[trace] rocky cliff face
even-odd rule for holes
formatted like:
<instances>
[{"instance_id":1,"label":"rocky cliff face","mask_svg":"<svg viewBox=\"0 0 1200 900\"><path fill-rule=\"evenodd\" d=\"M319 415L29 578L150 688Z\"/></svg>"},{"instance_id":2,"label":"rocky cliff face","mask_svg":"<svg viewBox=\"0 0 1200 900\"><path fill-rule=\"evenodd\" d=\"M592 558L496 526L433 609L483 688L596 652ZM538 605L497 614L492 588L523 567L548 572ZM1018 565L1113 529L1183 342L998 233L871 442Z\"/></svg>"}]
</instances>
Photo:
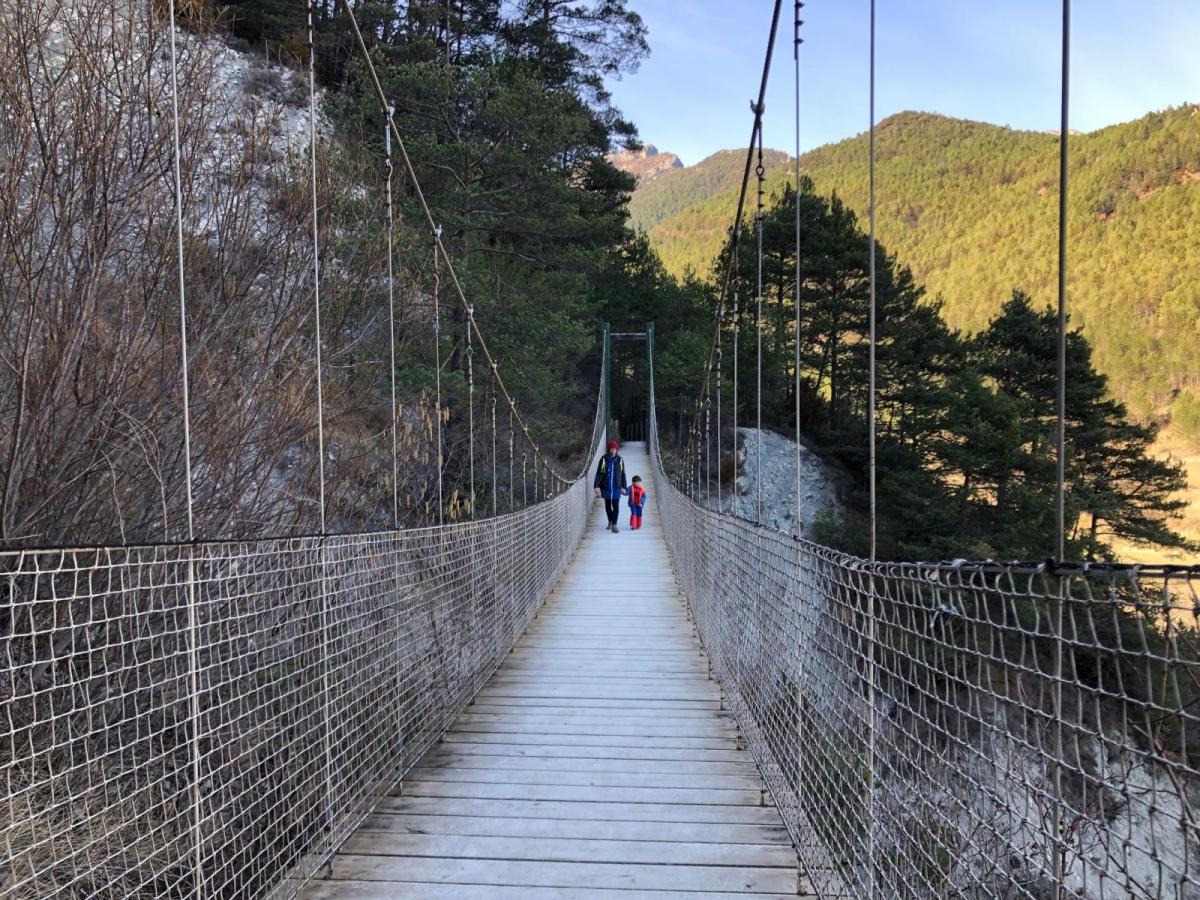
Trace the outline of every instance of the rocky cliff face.
<instances>
[{"instance_id":1,"label":"rocky cliff face","mask_svg":"<svg viewBox=\"0 0 1200 900\"><path fill-rule=\"evenodd\" d=\"M771 528L791 533L796 532L797 448L796 442L765 429L762 433L763 501L763 524ZM837 522L842 514L835 483L837 477L820 458L806 446L800 445L801 535L808 540L817 539L820 522ZM751 428L739 428L738 474L733 491L726 491L722 497L722 511L753 521L757 514L758 452L758 430Z\"/></svg>"},{"instance_id":2,"label":"rocky cliff face","mask_svg":"<svg viewBox=\"0 0 1200 900\"><path fill-rule=\"evenodd\" d=\"M640 186L673 169L679 169L684 167L679 157L672 153L661 153L655 146L647 144L641 150L621 150L609 154L608 159L616 168L634 175L637 179Z\"/></svg>"}]
</instances>

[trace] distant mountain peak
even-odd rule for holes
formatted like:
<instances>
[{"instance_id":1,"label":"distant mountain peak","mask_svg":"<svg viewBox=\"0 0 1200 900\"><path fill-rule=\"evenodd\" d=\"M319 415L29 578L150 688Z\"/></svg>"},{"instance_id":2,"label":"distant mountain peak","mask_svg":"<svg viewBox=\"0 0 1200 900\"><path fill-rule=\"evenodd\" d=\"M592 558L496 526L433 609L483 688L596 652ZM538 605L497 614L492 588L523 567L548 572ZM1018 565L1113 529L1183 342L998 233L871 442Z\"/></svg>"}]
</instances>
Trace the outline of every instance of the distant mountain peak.
<instances>
[{"instance_id":1,"label":"distant mountain peak","mask_svg":"<svg viewBox=\"0 0 1200 900\"><path fill-rule=\"evenodd\" d=\"M616 168L634 175L640 186L673 169L679 169L685 167L678 156L672 153L661 153L654 145L646 144L640 150L621 150L610 153L607 158Z\"/></svg>"}]
</instances>

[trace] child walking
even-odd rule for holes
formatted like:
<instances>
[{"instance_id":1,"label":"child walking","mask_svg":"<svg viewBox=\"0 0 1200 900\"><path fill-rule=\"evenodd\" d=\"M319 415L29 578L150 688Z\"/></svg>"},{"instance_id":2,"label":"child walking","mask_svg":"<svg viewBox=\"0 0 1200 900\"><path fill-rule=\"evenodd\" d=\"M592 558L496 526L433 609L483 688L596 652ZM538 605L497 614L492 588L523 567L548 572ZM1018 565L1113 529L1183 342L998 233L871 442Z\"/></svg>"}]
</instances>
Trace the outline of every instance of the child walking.
<instances>
[{"instance_id":1,"label":"child walking","mask_svg":"<svg viewBox=\"0 0 1200 900\"><path fill-rule=\"evenodd\" d=\"M640 529L647 493L642 485L640 476L633 476L632 485L629 491L629 503L631 514L630 525L633 530Z\"/></svg>"}]
</instances>

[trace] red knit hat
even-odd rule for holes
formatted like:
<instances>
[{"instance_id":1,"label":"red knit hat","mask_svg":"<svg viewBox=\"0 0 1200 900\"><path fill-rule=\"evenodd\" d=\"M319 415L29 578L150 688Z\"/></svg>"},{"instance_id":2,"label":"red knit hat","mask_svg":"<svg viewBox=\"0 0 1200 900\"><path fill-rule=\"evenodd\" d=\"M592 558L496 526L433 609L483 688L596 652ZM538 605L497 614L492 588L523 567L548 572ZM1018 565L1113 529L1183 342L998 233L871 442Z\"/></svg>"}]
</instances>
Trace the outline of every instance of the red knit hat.
<instances>
[{"instance_id":1,"label":"red knit hat","mask_svg":"<svg viewBox=\"0 0 1200 900\"><path fill-rule=\"evenodd\" d=\"M607 444L607 449L618 449L619 445L617 440L614 439L610 439Z\"/></svg>"}]
</instances>

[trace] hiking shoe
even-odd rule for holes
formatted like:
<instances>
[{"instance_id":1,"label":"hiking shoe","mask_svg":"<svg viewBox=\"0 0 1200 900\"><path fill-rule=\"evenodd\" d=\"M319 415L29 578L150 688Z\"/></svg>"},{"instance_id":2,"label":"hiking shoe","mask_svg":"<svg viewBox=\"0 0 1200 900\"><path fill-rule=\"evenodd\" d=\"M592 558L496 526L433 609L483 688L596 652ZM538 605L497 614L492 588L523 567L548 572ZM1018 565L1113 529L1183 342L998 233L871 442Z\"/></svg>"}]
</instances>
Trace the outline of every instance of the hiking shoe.
<instances>
[{"instance_id":1,"label":"hiking shoe","mask_svg":"<svg viewBox=\"0 0 1200 900\"><path fill-rule=\"evenodd\" d=\"M618 533L619 529L618 525L614 524L612 528L613 533Z\"/></svg>"}]
</instances>

